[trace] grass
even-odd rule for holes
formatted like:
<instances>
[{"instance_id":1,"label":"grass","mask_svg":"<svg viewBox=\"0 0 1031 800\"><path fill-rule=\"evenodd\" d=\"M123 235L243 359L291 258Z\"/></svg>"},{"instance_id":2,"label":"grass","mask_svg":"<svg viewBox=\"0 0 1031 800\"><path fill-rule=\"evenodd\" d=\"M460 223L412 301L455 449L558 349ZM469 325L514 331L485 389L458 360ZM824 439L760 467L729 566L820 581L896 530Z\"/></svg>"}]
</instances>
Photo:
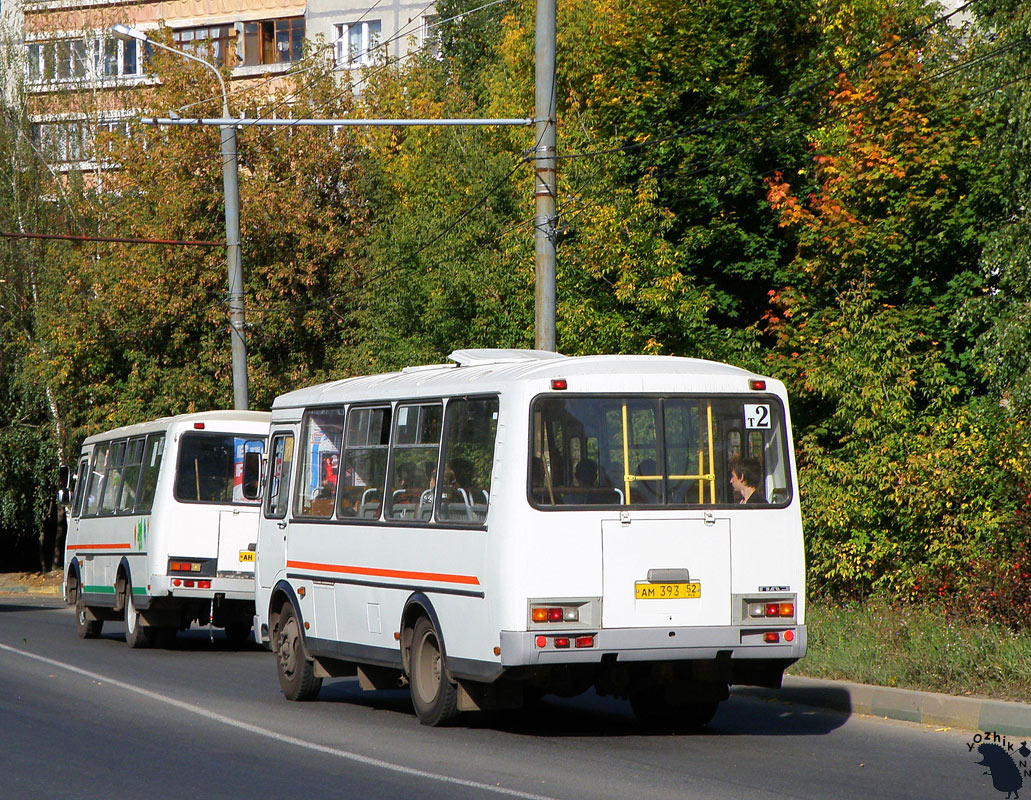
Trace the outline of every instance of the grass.
<instances>
[{"instance_id":1,"label":"grass","mask_svg":"<svg viewBox=\"0 0 1031 800\"><path fill-rule=\"evenodd\" d=\"M807 606L808 656L788 670L791 674L937 692L1031 702L1031 633L1015 633L1001 625L955 621L933 607L894 607L879 600L860 604L840 606L812 603Z\"/></svg>"}]
</instances>

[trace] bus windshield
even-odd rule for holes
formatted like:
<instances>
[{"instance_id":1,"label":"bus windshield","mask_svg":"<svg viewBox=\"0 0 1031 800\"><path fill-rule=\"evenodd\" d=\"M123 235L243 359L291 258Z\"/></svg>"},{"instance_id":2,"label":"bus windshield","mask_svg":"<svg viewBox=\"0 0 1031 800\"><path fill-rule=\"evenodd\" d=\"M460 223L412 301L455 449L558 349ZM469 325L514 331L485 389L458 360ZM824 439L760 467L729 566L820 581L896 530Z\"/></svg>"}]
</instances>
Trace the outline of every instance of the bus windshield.
<instances>
[{"instance_id":1,"label":"bus windshield","mask_svg":"<svg viewBox=\"0 0 1031 800\"><path fill-rule=\"evenodd\" d=\"M747 508L785 506L791 499L786 428L782 404L774 395L671 396L637 395L613 396L540 396L533 402L528 486L531 503L538 507L559 509L574 506L726 506L747 502Z\"/></svg>"}]
</instances>

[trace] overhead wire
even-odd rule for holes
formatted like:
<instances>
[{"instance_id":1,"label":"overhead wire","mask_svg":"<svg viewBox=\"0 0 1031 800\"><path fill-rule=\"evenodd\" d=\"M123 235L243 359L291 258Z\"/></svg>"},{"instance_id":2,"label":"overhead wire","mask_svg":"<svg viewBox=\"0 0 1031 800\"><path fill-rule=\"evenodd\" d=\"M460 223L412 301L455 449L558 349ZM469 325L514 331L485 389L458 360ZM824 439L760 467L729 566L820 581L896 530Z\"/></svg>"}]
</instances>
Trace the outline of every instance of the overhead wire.
<instances>
[{"instance_id":1,"label":"overhead wire","mask_svg":"<svg viewBox=\"0 0 1031 800\"><path fill-rule=\"evenodd\" d=\"M948 14L943 15L928 25L892 44L859 61L853 68L863 66L884 55L891 52L914 38L933 29L956 13L971 5L976 0L972 0L965 5ZM679 177L689 177L706 171L716 164L728 161L744 152L751 152L753 148L746 146L724 155L718 160L713 160L699 165L690 172ZM382 279L404 268L406 264L396 264L370 276L368 280L363 282L363 287ZM600 201L583 203L576 209L573 217L565 217L563 221L567 224L593 207L600 205ZM427 242L417 250L413 257L438 241L452 229L453 224ZM712 128L716 124L727 124L743 117L740 113L702 127L707 130ZM753 114L773 106L777 103L763 103L748 109L748 115ZM600 151L596 151L591 155L626 152L626 148L611 148ZM828 77L820 81L809 84L809 90L828 81ZM795 133L804 130L806 126L801 125L796 128ZM831 77L838 77L842 71L835 71ZM678 138L687 135L687 132L682 132L675 137ZM779 134L786 138L792 131ZM510 231L506 231L494 239L499 239ZM536 149L540 142L538 137L535 148L531 152ZM797 94L802 90L798 90L788 95ZM555 214L565 213L557 209ZM654 144L659 142L654 141L647 144ZM536 227L536 215L533 220ZM555 98L554 90L551 97ZM862 106L869 105L869 101ZM783 95L778 101L783 100ZM673 137L664 137L668 139Z\"/></svg>"},{"instance_id":2,"label":"overhead wire","mask_svg":"<svg viewBox=\"0 0 1031 800\"><path fill-rule=\"evenodd\" d=\"M841 71L837 71L832 75L775 99L700 127L661 138L623 147L577 154L571 157L585 157L613 153L618 153L641 148L711 129L718 124L725 124L789 100L825 83ZM472 211L488 198L505 182L514 174L518 167L527 161L525 154L502 180L498 182L484 195L458 215L434 237L424 243L407 258L413 259L450 233L469 216ZM977 0L972 0L956 10L938 19L916 32L885 48L857 63L857 66L865 64L889 52L918 35L927 31L973 4ZM308 303L282 307L272 307L264 309L252 309L253 313L272 313L313 307L334 301L344 295L336 295ZM408 265L401 263L369 275L363 285L374 283L387 277ZM494 239L498 240L528 223L524 221L500 233ZM699 166L689 175L711 168L713 162ZM721 161L735 157L733 153L724 156ZM583 213L586 207L582 206L577 213ZM944 73L951 74L952 68ZM497 3L489 3L486 7ZM738 153L746 149L742 148Z\"/></svg>"}]
</instances>

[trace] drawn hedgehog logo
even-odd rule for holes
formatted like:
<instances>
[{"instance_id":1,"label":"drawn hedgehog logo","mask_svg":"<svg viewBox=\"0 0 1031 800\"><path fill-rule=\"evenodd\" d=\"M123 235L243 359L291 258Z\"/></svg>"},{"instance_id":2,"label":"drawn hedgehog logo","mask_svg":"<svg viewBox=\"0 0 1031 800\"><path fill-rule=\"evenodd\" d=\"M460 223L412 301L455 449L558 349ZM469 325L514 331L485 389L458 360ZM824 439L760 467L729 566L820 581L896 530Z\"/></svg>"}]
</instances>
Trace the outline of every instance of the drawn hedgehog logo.
<instances>
[{"instance_id":1,"label":"drawn hedgehog logo","mask_svg":"<svg viewBox=\"0 0 1031 800\"><path fill-rule=\"evenodd\" d=\"M986 767L984 774L991 774L994 789L1006 793L1007 800L1019 800L1018 792L1022 785L1022 776L1012 758L1005 749L997 744L987 743L981 743L976 749L983 759L975 763Z\"/></svg>"}]
</instances>

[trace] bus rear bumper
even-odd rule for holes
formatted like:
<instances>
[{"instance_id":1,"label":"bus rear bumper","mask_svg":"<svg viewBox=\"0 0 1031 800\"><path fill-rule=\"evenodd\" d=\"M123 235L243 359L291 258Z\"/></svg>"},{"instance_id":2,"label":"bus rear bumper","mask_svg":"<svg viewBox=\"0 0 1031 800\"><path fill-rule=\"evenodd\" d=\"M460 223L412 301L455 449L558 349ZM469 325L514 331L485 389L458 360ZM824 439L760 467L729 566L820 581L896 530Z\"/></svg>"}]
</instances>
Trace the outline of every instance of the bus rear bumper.
<instances>
[{"instance_id":1,"label":"bus rear bumper","mask_svg":"<svg viewBox=\"0 0 1031 800\"><path fill-rule=\"evenodd\" d=\"M731 660L758 659L784 661L795 661L805 656L807 648L806 625L780 625L761 629L738 626L603 629L595 631L548 631L546 635L538 631L501 631L501 663L503 667L569 664L587 664L614 660L618 662L649 661L706 661L729 656ZM574 647L575 639L593 636L593 646ZM568 638L569 647L556 647L555 639ZM766 641L766 633L777 633L777 641ZM540 646L537 638L544 635L544 646Z\"/></svg>"},{"instance_id":2,"label":"bus rear bumper","mask_svg":"<svg viewBox=\"0 0 1031 800\"><path fill-rule=\"evenodd\" d=\"M186 579L155 575L151 576L150 593L155 596L166 596L182 598L211 600L218 594L227 600L254 601L254 581L252 577L216 577L195 579L189 582L195 585L189 586ZM206 582L204 588L196 586L202 581ZM175 585L176 580L181 581L180 585Z\"/></svg>"}]
</instances>

